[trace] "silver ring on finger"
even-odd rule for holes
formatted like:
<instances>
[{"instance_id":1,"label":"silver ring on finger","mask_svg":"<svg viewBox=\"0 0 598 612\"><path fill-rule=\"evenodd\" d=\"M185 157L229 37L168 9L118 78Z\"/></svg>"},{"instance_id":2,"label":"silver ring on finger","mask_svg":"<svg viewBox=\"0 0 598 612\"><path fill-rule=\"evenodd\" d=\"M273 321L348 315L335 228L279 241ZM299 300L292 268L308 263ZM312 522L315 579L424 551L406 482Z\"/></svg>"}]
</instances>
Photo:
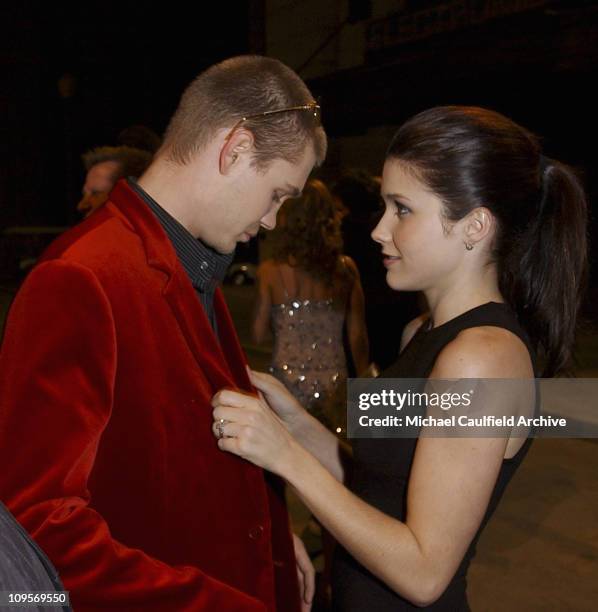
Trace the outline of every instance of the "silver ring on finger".
<instances>
[{"instance_id":1,"label":"silver ring on finger","mask_svg":"<svg viewBox=\"0 0 598 612\"><path fill-rule=\"evenodd\" d=\"M225 437L224 430L224 426L227 422L229 422L224 419L219 419L219 420L216 425L217 435L218 433L218 439L222 439Z\"/></svg>"}]
</instances>

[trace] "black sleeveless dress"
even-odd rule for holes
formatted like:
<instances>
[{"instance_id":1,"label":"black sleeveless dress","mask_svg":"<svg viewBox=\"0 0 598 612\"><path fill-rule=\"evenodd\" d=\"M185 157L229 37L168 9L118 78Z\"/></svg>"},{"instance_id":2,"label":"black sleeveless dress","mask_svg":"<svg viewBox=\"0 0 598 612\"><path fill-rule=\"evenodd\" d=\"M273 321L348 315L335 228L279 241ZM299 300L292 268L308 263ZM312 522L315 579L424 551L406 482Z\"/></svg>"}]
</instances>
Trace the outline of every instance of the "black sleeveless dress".
<instances>
[{"instance_id":1,"label":"black sleeveless dress","mask_svg":"<svg viewBox=\"0 0 598 612\"><path fill-rule=\"evenodd\" d=\"M335 556L332 581L333 609L339 612L393 612L417 610L456 612L469 610L466 594L466 574L480 534L496 507L508 483L526 454L532 441L530 436L513 458L504 460L485 516L458 570L441 597L430 606L423 608L414 605L398 595L361 565L339 546ZM350 485L351 490L370 505L403 522L406 514L406 497L409 474L418 439L354 439L353 443L354 469ZM518 323L515 313L505 304L490 302L468 311L440 326L430 329L424 323L393 365L381 374L381 378L428 378L440 351L464 329L481 326L492 326L507 329L516 335L526 344L536 373L535 355L525 332Z\"/></svg>"}]
</instances>

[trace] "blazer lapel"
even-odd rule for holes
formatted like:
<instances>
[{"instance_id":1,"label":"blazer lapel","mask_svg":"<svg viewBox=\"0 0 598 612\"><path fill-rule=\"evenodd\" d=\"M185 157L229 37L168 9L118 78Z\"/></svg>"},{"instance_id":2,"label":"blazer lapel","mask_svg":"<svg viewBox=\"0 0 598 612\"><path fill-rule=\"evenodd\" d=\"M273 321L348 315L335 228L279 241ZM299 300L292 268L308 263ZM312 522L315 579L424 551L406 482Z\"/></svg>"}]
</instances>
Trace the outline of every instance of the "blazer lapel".
<instances>
[{"instance_id":1,"label":"blazer lapel","mask_svg":"<svg viewBox=\"0 0 598 612\"><path fill-rule=\"evenodd\" d=\"M220 290L216 291L214 303L222 347L216 336L203 307L164 230L149 208L130 187L125 180L120 180L111 194L110 201L139 236L144 244L148 265L166 274L166 281L162 294L169 304L191 351L203 372L215 391L224 387L239 386L251 391L251 386L243 366L246 361ZM223 347L229 356L229 360L224 356Z\"/></svg>"},{"instance_id":2,"label":"blazer lapel","mask_svg":"<svg viewBox=\"0 0 598 612\"><path fill-rule=\"evenodd\" d=\"M251 384L245 367L247 363L247 359L245 353L242 348L222 292L220 288L215 291L214 303L221 346L224 347L226 359L230 370L239 388L255 394L255 390Z\"/></svg>"},{"instance_id":3,"label":"blazer lapel","mask_svg":"<svg viewBox=\"0 0 598 612\"><path fill-rule=\"evenodd\" d=\"M171 278L164 292L164 297L168 302L175 316L192 353L215 391L227 386L234 386L234 380L221 346L217 338L201 303L190 281L181 267Z\"/></svg>"}]
</instances>

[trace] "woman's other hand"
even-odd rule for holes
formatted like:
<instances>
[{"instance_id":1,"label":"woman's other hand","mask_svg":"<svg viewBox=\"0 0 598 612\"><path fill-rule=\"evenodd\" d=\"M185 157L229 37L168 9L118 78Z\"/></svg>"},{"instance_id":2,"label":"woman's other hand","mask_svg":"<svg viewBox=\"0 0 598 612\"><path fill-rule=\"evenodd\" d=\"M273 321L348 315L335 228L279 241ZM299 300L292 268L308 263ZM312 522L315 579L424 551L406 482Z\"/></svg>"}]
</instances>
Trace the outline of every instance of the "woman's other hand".
<instances>
[{"instance_id":1,"label":"woman's other hand","mask_svg":"<svg viewBox=\"0 0 598 612\"><path fill-rule=\"evenodd\" d=\"M260 393L265 401L269 406L283 422L288 431L294 435L300 424L308 414L298 401L283 384L282 382L269 374L252 370L247 365L247 369L251 383Z\"/></svg>"}]
</instances>

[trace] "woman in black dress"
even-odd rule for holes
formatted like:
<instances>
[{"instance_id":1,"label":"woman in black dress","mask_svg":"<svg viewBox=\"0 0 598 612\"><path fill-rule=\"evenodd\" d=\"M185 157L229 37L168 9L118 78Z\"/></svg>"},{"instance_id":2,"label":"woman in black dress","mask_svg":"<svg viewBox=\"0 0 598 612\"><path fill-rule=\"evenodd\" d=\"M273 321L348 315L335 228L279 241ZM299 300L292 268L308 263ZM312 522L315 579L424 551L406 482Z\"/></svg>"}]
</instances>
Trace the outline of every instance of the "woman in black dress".
<instances>
[{"instance_id":1,"label":"woman in black dress","mask_svg":"<svg viewBox=\"0 0 598 612\"><path fill-rule=\"evenodd\" d=\"M569 167L543 156L536 137L505 117L485 109L466 107L438 107L419 114L400 127L389 148L381 182L386 211L371 237L380 244L389 286L397 290L422 290L431 310L405 327L399 359L382 376L386 378L460 379L465 378L531 379L560 372L569 362L586 263L586 204L582 188ZM339 441L308 415L275 379L253 371L251 380L264 396L259 399L224 390L214 397L214 431L221 449L239 455L279 475L291 483L314 514L342 545L336 561L333 597L335 608L342 611L467 610L466 573L478 537L530 445L531 438L513 437L475 438L423 437L416 439L354 439L351 478L345 487L345 462ZM513 397L502 406L508 416L529 412L530 398Z\"/></svg>"}]
</instances>

